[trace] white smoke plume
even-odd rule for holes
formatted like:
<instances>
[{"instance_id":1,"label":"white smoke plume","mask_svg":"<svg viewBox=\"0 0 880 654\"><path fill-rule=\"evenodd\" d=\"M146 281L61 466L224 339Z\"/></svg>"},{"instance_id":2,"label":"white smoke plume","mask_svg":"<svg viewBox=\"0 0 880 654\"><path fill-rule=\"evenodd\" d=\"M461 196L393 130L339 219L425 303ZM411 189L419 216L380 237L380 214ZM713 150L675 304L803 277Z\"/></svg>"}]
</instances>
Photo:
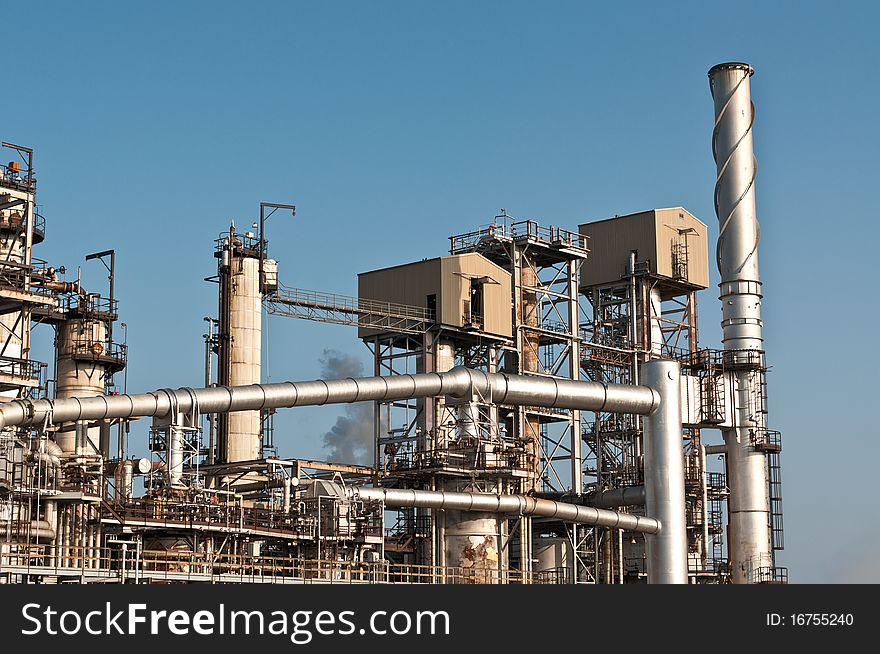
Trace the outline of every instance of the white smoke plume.
<instances>
[{"instance_id":1,"label":"white smoke plume","mask_svg":"<svg viewBox=\"0 0 880 654\"><path fill-rule=\"evenodd\" d=\"M371 401L345 405L343 414L338 416L336 422L323 438L330 461L370 465L374 464L374 405ZM365 376L363 364L355 357L333 349L324 349L320 360L322 375L324 379L335 379Z\"/></svg>"}]
</instances>

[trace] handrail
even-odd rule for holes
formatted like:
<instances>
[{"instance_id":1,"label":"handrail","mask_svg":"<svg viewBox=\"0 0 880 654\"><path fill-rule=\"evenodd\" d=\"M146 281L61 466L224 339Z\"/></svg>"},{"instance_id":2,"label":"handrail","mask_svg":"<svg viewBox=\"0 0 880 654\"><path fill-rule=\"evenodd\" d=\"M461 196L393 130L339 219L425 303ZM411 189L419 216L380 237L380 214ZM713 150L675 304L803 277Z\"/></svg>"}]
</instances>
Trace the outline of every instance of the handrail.
<instances>
[{"instance_id":1,"label":"handrail","mask_svg":"<svg viewBox=\"0 0 880 654\"><path fill-rule=\"evenodd\" d=\"M373 583L516 584L558 583L568 581L567 576L555 574L552 570L529 572L508 568L490 568L404 564L393 563L386 560L372 561L343 561L327 559L199 552L170 550L137 549L134 543L129 543L124 563L122 547L93 547L53 545L10 545L0 564L0 572L44 572L47 567L57 574L89 574L106 578L120 577L176 581L237 578L241 581L251 581L267 583L297 580L308 583Z\"/></svg>"}]
</instances>

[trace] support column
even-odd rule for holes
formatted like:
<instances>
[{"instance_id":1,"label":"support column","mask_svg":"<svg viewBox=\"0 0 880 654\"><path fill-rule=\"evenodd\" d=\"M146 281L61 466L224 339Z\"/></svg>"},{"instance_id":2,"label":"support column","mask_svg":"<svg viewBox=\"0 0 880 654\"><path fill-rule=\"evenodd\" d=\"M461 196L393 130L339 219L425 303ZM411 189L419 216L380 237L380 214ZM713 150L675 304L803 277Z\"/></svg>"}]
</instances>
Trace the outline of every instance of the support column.
<instances>
[{"instance_id":1,"label":"support column","mask_svg":"<svg viewBox=\"0 0 880 654\"><path fill-rule=\"evenodd\" d=\"M641 364L641 380L660 394L661 399L659 407L644 419L644 451L646 512L648 516L659 519L662 527L659 534L646 534L648 582L654 584L684 584L688 582L683 450L680 399L680 363L670 360L653 360Z\"/></svg>"}]
</instances>

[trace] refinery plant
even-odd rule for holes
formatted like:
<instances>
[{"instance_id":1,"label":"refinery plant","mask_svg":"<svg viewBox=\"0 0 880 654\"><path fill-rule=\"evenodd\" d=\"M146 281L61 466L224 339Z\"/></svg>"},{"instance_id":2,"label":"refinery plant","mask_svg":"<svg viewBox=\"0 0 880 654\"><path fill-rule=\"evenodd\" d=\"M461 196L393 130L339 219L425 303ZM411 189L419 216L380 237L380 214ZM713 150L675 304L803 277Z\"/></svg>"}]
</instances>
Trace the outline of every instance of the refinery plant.
<instances>
[{"instance_id":1,"label":"refinery plant","mask_svg":"<svg viewBox=\"0 0 880 654\"><path fill-rule=\"evenodd\" d=\"M33 150L4 141L0 190L0 583L140 583L717 584L787 583L788 571L775 560L783 545L779 432L769 428L762 328L750 80L754 70L746 63L724 63L708 71L715 121L711 140L717 174L714 199L720 234L711 254L706 224L682 207L656 208L564 228L500 214L485 225L437 244L437 257L359 273L357 298L284 286L284 253L270 249L265 220L275 212L296 212L293 205L262 201L254 228L228 227L215 239L216 274L204 291L218 294L204 344L205 386L129 394L119 381L127 366L127 345L121 341L114 250L70 255L107 269L108 288L86 288L59 263L39 260L39 245L51 235L51 222L37 212ZM262 383L263 313L354 327L373 357L373 377ZM369 401L374 450L371 465L279 457L274 422L276 410ZM697 295L709 287L710 258L721 274L722 348L707 347L698 340ZM131 455L127 435L133 420L150 420L148 458ZM41 354L31 349L32 330L53 330L55 351Z\"/></svg>"}]
</instances>

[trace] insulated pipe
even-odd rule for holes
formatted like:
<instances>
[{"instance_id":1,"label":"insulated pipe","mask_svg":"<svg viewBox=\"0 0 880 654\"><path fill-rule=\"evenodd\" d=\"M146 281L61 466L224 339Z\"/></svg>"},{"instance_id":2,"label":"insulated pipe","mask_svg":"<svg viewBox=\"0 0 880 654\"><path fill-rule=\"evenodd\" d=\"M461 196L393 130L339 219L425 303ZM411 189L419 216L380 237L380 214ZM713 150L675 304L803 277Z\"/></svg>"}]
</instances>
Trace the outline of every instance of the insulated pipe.
<instances>
[{"instance_id":1,"label":"insulated pipe","mask_svg":"<svg viewBox=\"0 0 880 654\"><path fill-rule=\"evenodd\" d=\"M285 477L283 489L283 503L282 505L284 513L289 513L291 505L291 495L292 487L299 484L299 478Z\"/></svg>"},{"instance_id":2,"label":"insulated pipe","mask_svg":"<svg viewBox=\"0 0 880 654\"><path fill-rule=\"evenodd\" d=\"M69 398L62 400L17 400L0 405L0 427L105 419L168 415L172 409L185 414L195 410L202 414L367 401L383 401L444 395L461 399L474 392L496 404L524 405L639 414L648 414L660 404L660 395L652 388L485 372L458 367L448 372L333 380L323 380L175 390L162 389L151 393Z\"/></svg>"},{"instance_id":3,"label":"insulated pipe","mask_svg":"<svg viewBox=\"0 0 880 654\"><path fill-rule=\"evenodd\" d=\"M458 438L471 438L475 439L479 438L479 410L478 405L474 402L466 402L459 405L457 409L457 434Z\"/></svg>"},{"instance_id":4,"label":"insulated pipe","mask_svg":"<svg viewBox=\"0 0 880 654\"><path fill-rule=\"evenodd\" d=\"M285 494L289 494L290 486L299 486L299 479L295 478L288 478L284 477L271 480L234 485L235 493L242 493L266 491L272 489L285 488Z\"/></svg>"},{"instance_id":5,"label":"insulated pipe","mask_svg":"<svg viewBox=\"0 0 880 654\"><path fill-rule=\"evenodd\" d=\"M584 503L587 505L602 508L611 508L634 505L644 506L645 502L645 486L635 486L604 490L584 496Z\"/></svg>"},{"instance_id":6,"label":"insulated pipe","mask_svg":"<svg viewBox=\"0 0 880 654\"><path fill-rule=\"evenodd\" d=\"M168 440L167 459L168 463L167 468L167 473L170 487L182 486L182 481L184 461L184 431L176 424L170 424L168 428L167 438Z\"/></svg>"},{"instance_id":7,"label":"insulated pipe","mask_svg":"<svg viewBox=\"0 0 880 654\"><path fill-rule=\"evenodd\" d=\"M654 584L686 584L688 580L686 516L685 502L683 441L680 399L680 365L677 361L657 359L643 363L641 367L641 380L659 391L662 399L658 409L644 418L643 426L645 482L645 512L658 519L663 526L662 532L646 536L648 567L648 582Z\"/></svg>"},{"instance_id":8,"label":"insulated pipe","mask_svg":"<svg viewBox=\"0 0 880 654\"><path fill-rule=\"evenodd\" d=\"M387 507L413 507L535 516L556 518L564 521L657 535L661 529L661 521L653 518L521 495L502 495L405 489L352 487L345 490L354 499L369 501L382 501Z\"/></svg>"},{"instance_id":9,"label":"insulated pipe","mask_svg":"<svg viewBox=\"0 0 880 654\"><path fill-rule=\"evenodd\" d=\"M61 463L59 457L47 453L36 451L31 451L31 459L34 461L41 462L51 467L57 468L61 466Z\"/></svg>"},{"instance_id":10,"label":"insulated pipe","mask_svg":"<svg viewBox=\"0 0 880 654\"><path fill-rule=\"evenodd\" d=\"M88 295L87 290L86 292L78 282L65 282L53 280L35 276L33 280L34 285L61 293L75 293L81 296Z\"/></svg>"},{"instance_id":11,"label":"insulated pipe","mask_svg":"<svg viewBox=\"0 0 880 654\"><path fill-rule=\"evenodd\" d=\"M118 476L119 481L116 490L116 499L123 501L130 499L133 493L134 471L134 461L130 460L126 460L122 462L120 474Z\"/></svg>"},{"instance_id":12,"label":"insulated pipe","mask_svg":"<svg viewBox=\"0 0 880 654\"><path fill-rule=\"evenodd\" d=\"M58 457L64 456L64 451L58 444L50 440L46 440L42 441L45 446L45 451L51 455Z\"/></svg>"},{"instance_id":13,"label":"insulated pipe","mask_svg":"<svg viewBox=\"0 0 880 654\"><path fill-rule=\"evenodd\" d=\"M720 288L723 316L722 324L724 348L736 362L763 349L762 325L760 307L762 295L758 264L759 225L757 220L754 183L758 166L753 151L752 131L754 110L750 94L750 78L755 71L747 64L734 62L716 65L708 72L715 114L712 148L716 164L715 207L720 226L716 256L721 279ZM730 521L729 554L733 583L749 583L755 568L774 566L770 526L770 508L765 454L752 448L750 434L767 428L763 406L755 406L754 398L761 398L764 372L745 366L736 372L736 396L734 427L721 431L725 441L730 491L729 503Z\"/></svg>"},{"instance_id":14,"label":"insulated pipe","mask_svg":"<svg viewBox=\"0 0 880 654\"><path fill-rule=\"evenodd\" d=\"M650 321L650 351L652 359L662 357L663 351L664 340L662 328L663 324L662 319L662 299L658 288L651 288L649 295L649 310L648 314Z\"/></svg>"},{"instance_id":15,"label":"insulated pipe","mask_svg":"<svg viewBox=\"0 0 880 654\"><path fill-rule=\"evenodd\" d=\"M55 530L50 522L46 520L33 520L28 523L24 523L12 522L4 520L5 525L0 526L0 532L7 532L11 537L30 538L35 538L42 541L50 542L54 540L56 536Z\"/></svg>"}]
</instances>

